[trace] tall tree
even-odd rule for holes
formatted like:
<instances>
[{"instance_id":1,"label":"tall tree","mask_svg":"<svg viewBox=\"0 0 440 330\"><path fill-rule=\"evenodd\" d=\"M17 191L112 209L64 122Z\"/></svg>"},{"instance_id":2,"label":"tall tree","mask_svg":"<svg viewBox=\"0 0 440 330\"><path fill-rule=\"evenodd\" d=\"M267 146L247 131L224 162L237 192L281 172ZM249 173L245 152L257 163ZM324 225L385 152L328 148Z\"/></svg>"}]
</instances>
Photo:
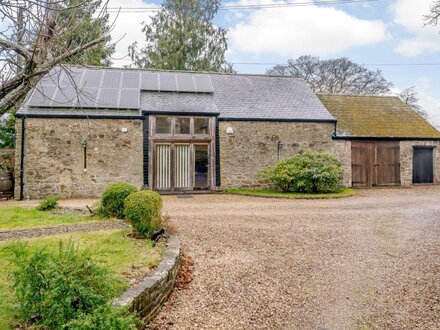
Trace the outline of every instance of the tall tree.
<instances>
[{"instance_id":1,"label":"tall tree","mask_svg":"<svg viewBox=\"0 0 440 330\"><path fill-rule=\"evenodd\" d=\"M440 0L437 0L433 2L433 3L430 7L430 11L428 15L425 16L426 23L429 25L436 25L439 23L440 19Z\"/></svg>"},{"instance_id":2,"label":"tall tree","mask_svg":"<svg viewBox=\"0 0 440 330\"><path fill-rule=\"evenodd\" d=\"M399 96L403 102L405 102L410 108L416 112L421 116L426 119L428 119L428 113L420 106L419 101L418 93L416 92L414 87L410 87L410 88L405 89L399 93Z\"/></svg>"},{"instance_id":3,"label":"tall tree","mask_svg":"<svg viewBox=\"0 0 440 330\"><path fill-rule=\"evenodd\" d=\"M1 2L0 11L0 20L3 24L0 34L0 116L6 112L19 102L36 84L41 77L46 74L55 66L70 62L76 62L83 53L99 45L104 44L109 40L109 30L101 31L98 37L95 27L101 26L99 18L106 16L105 5L103 10L100 10L91 24L90 29L85 29L77 15L81 10L93 0L85 0L74 6L70 6L71 0L35 0L29 1L9 0ZM79 35L83 36L79 39L74 37ZM65 42L69 40L75 40L75 42ZM64 69L68 72L68 68Z\"/></svg>"},{"instance_id":4,"label":"tall tree","mask_svg":"<svg viewBox=\"0 0 440 330\"><path fill-rule=\"evenodd\" d=\"M342 94L379 95L389 93L392 84L385 79L380 70L373 71L346 58L342 58L322 60L317 57L307 56L302 56L296 59L292 59L288 61L287 65L277 65L267 71L268 74L279 75L288 75L304 79L316 93L338 93Z\"/></svg>"},{"instance_id":5,"label":"tall tree","mask_svg":"<svg viewBox=\"0 0 440 330\"><path fill-rule=\"evenodd\" d=\"M139 50L136 42L129 47L129 52L135 66L143 68L201 71L232 71L231 66L225 61L225 54L227 47L226 29L213 25L213 20L219 8L220 0L165 0L160 10L152 19L151 23L144 23L142 31L146 34L146 45Z\"/></svg>"}]
</instances>

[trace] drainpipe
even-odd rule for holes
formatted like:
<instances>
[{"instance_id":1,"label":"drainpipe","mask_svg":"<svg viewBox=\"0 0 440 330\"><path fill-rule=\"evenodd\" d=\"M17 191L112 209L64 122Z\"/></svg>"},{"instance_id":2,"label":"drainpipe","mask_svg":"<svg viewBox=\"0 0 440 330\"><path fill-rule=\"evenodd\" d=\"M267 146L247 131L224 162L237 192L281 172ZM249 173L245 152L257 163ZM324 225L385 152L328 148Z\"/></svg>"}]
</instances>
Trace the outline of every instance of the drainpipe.
<instances>
[{"instance_id":1,"label":"drainpipe","mask_svg":"<svg viewBox=\"0 0 440 330\"><path fill-rule=\"evenodd\" d=\"M23 183L24 175L24 156L25 136L25 117L22 118L21 138L21 145L20 164L20 200L23 200L24 196L24 181Z\"/></svg>"}]
</instances>

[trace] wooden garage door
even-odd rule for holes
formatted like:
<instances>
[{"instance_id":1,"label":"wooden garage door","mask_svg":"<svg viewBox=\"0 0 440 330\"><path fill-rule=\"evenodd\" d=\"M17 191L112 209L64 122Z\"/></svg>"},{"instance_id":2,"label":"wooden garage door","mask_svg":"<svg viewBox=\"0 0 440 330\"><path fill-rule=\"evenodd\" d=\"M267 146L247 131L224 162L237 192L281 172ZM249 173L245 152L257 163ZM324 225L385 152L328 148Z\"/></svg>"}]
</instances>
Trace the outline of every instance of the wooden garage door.
<instances>
[{"instance_id":1,"label":"wooden garage door","mask_svg":"<svg viewBox=\"0 0 440 330\"><path fill-rule=\"evenodd\" d=\"M391 185L400 185L400 150L398 141L367 141L369 142L352 141L352 176L353 186L368 186Z\"/></svg>"}]
</instances>

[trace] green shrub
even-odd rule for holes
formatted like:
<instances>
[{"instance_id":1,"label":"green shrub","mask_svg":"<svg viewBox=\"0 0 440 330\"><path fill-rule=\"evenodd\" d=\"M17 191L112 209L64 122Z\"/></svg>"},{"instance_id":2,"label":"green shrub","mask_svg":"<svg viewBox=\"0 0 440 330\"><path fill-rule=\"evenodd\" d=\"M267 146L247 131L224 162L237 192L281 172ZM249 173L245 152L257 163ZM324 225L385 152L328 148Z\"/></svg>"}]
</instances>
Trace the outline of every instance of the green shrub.
<instances>
[{"instance_id":1,"label":"green shrub","mask_svg":"<svg viewBox=\"0 0 440 330\"><path fill-rule=\"evenodd\" d=\"M106 305L93 310L93 313L83 315L65 325L65 329L72 330L137 330L137 326L140 324L140 320L133 314L128 313L125 309L121 309L113 310L110 306Z\"/></svg>"},{"instance_id":2,"label":"green shrub","mask_svg":"<svg viewBox=\"0 0 440 330\"><path fill-rule=\"evenodd\" d=\"M334 156L325 152L319 152L308 150L306 151L302 150L297 155L283 160L263 174L266 179L284 192L319 193L327 193L339 191L340 187L339 180L342 174L342 171L339 160Z\"/></svg>"},{"instance_id":3,"label":"green shrub","mask_svg":"<svg viewBox=\"0 0 440 330\"><path fill-rule=\"evenodd\" d=\"M101 205L102 209L101 212L110 216L116 217L120 219L124 219L124 202L127 197L132 193L137 191L136 187L130 184L126 183L116 183L107 187L102 195L101 200Z\"/></svg>"},{"instance_id":4,"label":"green shrub","mask_svg":"<svg viewBox=\"0 0 440 330\"><path fill-rule=\"evenodd\" d=\"M125 216L131 223L134 229L139 233L150 238L154 231L160 228L162 221L161 213L162 207L162 199L159 194L150 190L146 190L133 193L125 199Z\"/></svg>"},{"instance_id":5,"label":"green shrub","mask_svg":"<svg viewBox=\"0 0 440 330\"><path fill-rule=\"evenodd\" d=\"M115 295L114 281L105 269L98 266L88 251L79 252L72 242L65 244L60 242L58 252L50 252L43 248L31 251L25 244L17 244L11 247L13 254L12 260L16 269L11 273L13 281L13 288L19 304L19 309L25 321L51 329L60 329L65 324L81 315L93 312L96 308L105 305L109 299Z\"/></svg>"},{"instance_id":6,"label":"green shrub","mask_svg":"<svg viewBox=\"0 0 440 330\"><path fill-rule=\"evenodd\" d=\"M46 196L39 204L37 207L37 210L42 211L47 211L55 209L58 205L58 202L59 198L54 196Z\"/></svg>"}]
</instances>

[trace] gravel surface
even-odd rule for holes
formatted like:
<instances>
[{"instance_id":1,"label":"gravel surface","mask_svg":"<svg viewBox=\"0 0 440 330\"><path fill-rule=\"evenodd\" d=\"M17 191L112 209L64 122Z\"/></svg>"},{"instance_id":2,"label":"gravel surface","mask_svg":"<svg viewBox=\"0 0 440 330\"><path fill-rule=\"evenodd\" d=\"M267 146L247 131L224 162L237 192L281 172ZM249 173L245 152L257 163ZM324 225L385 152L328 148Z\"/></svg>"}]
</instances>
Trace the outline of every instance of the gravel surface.
<instances>
[{"instance_id":1,"label":"gravel surface","mask_svg":"<svg viewBox=\"0 0 440 330\"><path fill-rule=\"evenodd\" d=\"M227 195L213 195L195 196L191 199L179 199L174 196L165 196L165 211L172 218L171 223L177 230L186 253L195 261L193 280L185 290L175 291L155 321L156 328L189 329L440 329L440 186L406 189L361 190L356 197L333 200L298 200L272 199Z\"/></svg>"},{"instance_id":2,"label":"gravel surface","mask_svg":"<svg viewBox=\"0 0 440 330\"><path fill-rule=\"evenodd\" d=\"M0 231L0 241L4 241L16 239L20 239L36 237L40 237L54 235L64 234L72 232L88 232L106 230L110 230L128 228L129 226L122 221L115 221L111 221L89 222L90 223L64 225L48 226L35 227L24 229L15 229Z\"/></svg>"}]
</instances>

